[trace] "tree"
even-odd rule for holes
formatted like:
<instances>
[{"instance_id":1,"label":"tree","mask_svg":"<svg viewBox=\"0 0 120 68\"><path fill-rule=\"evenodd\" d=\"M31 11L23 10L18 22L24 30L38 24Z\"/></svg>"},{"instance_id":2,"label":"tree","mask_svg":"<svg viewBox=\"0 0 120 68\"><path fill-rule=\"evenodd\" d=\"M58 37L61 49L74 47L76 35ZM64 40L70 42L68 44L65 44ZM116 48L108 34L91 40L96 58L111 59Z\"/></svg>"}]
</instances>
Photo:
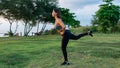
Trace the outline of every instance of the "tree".
<instances>
[{"instance_id":1,"label":"tree","mask_svg":"<svg viewBox=\"0 0 120 68\"><path fill-rule=\"evenodd\" d=\"M12 23L11 21L16 20L22 20L24 23L23 22L24 26L24 36L27 36L28 34L36 24L37 23L41 21L45 23L48 22L52 21L51 20L50 18L52 10L51 11L51 7L57 6L56 5L57 1L55 0L0 0L0 15L1 15L9 20L10 20L10 33L11 33L11 29Z\"/></svg>"},{"instance_id":2,"label":"tree","mask_svg":"<svg viewBox=\"0 0 120 68\"><path fill-rule=\"evenodd\" d=\"M98 17L95 15L93 15L93 17L91 21L92 27L91 28L93 32L98 32L99 28L98 30L99 23L98 22Z\"/></svg>"},{"instance_id":3,"label":"tree","mask_svg":"<svg viewBox=\"0 0 120 68\"><path fill-rule=\"evenodd\" d=\"M51 13L53 9L54 8L58 7L57 4L58 3L57 0L0 0L0 15L3 16L3 17L8 19L10 23L10 33L13 33L11 29L13 21L14 22L19 21L23 21L24 27L24 36L27 36L32 29L33 27L37 25L37 33L41 34L44 30L48 22L49 23L53 23L54 19L52 18ZM74 13L70 13L69 9L61 8L60 9L62 14L63 20L67 26L68 25L70 27L78 27L80 24L81 23L77 20L75 20L76 15L75 17ZM39 30L39 23L42 23L43 25L41 30ZM18 25L16 28L17 30ZM16 30L15 31L16 33Z\"/></svg>"},{"instance_id":4,"label":"tree","mask_svg":"<svg viewBox=\"0 0 120 68\"><path fill-rule=\"evenodd\" d=\"M17 7L19 11L19 17L23 20L24 26L24 36L28 36L29 32L32 30L33 26L37 25L36 24L35 19L36 17L34 13L33 15L34 9L35 11L35 6L33 0L21 0L19 4L20 6L21 7Z\"/></svg>"},{"instance_id":5,"label":"tree","mask_svg":"<svg viewBox=\"0 0 120 68\"><path fill-rule=\"evenodd\" d=\"M100 4L100 8L96 13L96 15L98 19L98 24L101 28L101 31L105 33L109 31L112 33L116 32L116 27L118 22L120 18L120 6L117 6L112 3L113 0L104 0L102 1L106 3L101 5Z\"/></svg>"},{"instance_id":6,"label":"tree","mask_svg":"<svg viewBox=\"0 0 120 68\"><path fill-rule=\"evenodd\" d=\"M49 22L50 24L51 20L51 14L53 7L56 7L56 4L57 0L32 0L30 1L26 0L28 1L24 0L26 1L22 0L25 2L23 2L23 6L20 8L23 10L20 10L21 15L20 13L21 17L22 16L24 23L25 21L25 24L24 33L26 37L31 30L33 26L38 25L37 32L39 32L40 35L44 30L46 26L47 22ZM39 23L43 23L43 26L40 32L39 31Z\"/></svg>"},{"instance_id":7,"label":"tree","mask_svg":"<svg viewBox=\"0 0 120 68\"><path fill-rule=\"evenodd\" d=\"M71 13L69 9L65 8L60 8L62 18L66 26L67 24L69 28L70 27L75 27L73 28L78 27L80 26L80 21L76 20L75 18L75 16L76 18L75 13Z\"/></svg>"},{"instance_id":8,"label":"tree","mask_svg":"<svg viewBox=\"0 0 120 68\"><path fill-rule=\"evenodd\" d=\"M12 28L12 24L17 21L17 17L15 17L16 12L13 11L17 10L15 8L14 0L10 1L6 0L1 0L0 3L0 15L6 19L7 19L10 25L9 34L11 36L12 36L16 33L17 29L17 24L16 27L15 32L13 34ZM15 14L10 13L13 12ZM6 6L6 4L7 4L7 5Z\"/></svg>"},{"instance_id":9,"label":"tree","mask_svg":"<svg viewBox=\"0 0 120 68\"><path fill-rule=\"evenodd\" d=\"M42 34L46 27L47 23L53 23L53 19L51 15L51 13L53 9L53 8L57 7L56 3L57 5L57 0L44 0L40 2L37 2L36 4L37 10L35 10L39 13L38 11L40 10L41 11L40 9L42 8L42 11L41 15L39 16L38 16L37 20L36 20L38 25L37 26L37 34L40 35ZM42 23L43 25L41 30L39 30L39 24ZM38 7L42 7L41 8L40 8ZM48 11L48 9L49 9L49 10Z\"/></svg>"}]
</instances>

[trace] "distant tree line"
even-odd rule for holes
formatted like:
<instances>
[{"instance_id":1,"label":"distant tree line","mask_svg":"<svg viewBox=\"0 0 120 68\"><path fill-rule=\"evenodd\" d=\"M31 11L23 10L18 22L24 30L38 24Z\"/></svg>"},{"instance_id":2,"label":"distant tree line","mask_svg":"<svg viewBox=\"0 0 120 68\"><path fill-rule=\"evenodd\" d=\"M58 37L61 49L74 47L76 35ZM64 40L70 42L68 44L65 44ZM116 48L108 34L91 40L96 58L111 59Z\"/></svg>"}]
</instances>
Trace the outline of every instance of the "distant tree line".
<instances>
[{"instance_id":1,"label":"distant tree line","mask_svg":"<svg viewBox=\"0 0 120 68\"><path fill-rule=\"evenodd\" d=\"M61 11L63 20L66 22L64 23L70 27L79 27L80 25L80 21L79 21L75 19L75 15L74 13L70 13L70 10L65 8L61 8L56 4L58 4L58 0L0 0L0 16L8 20L10 25L9 34L11 36L12 36L17 32L18 26L19 25L17 25L19 21L22 21L24 25L24 36L28 36L29 32L31 31L33 27L37 27L37 31L36 33L37 35L41 35L45 29L47 24L50 23L54 23L54 19L51 17L51 13L54 7L55 8L59 8ZM13 23L16 23L16 28L14 32L13 33L12 26ZM43 25L41 31L39 28L39 24L42 23Z\"/></svg>"}]
</instances>

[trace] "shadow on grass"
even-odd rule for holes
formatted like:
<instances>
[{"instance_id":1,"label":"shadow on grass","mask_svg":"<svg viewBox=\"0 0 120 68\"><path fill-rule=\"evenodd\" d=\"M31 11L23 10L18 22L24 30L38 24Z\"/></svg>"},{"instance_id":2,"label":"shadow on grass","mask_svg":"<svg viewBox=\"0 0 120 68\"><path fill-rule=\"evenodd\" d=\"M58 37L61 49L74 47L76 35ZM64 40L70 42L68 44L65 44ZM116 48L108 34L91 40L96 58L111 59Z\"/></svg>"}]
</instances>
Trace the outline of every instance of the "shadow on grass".
<instances>
[{"instance_id":1,"label":"shadow on grass","mask_svg":"<svg viewBox=\"0 0 120 68\"><path fill-rule=\"evenodd\" d=\"M0 63L4 63L8 65L13 65L22 64L28 61L30 59L27 57L19 54L13 53L11 54L6 54L0 55Z\"/></svg>"}]
</instances>

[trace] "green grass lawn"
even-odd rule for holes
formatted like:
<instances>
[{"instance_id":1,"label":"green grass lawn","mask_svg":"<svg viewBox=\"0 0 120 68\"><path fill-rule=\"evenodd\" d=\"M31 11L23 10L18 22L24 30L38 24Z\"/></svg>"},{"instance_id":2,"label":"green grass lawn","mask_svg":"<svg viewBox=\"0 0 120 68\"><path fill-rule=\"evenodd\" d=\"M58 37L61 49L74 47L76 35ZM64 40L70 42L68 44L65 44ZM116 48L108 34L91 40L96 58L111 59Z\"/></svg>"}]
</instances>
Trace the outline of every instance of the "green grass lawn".
<instances>
[{"instance_id":1,"label":"green grass lawn","mask_svg":"<svg viewBox=\"0 0 120 68\"><path fill-rule=\"evenodd\" d=\"M120 68L120 34L95 34L94 37L87 36L76 41L72 40L69 42L67 50L68 52L69 60L71 64L71 65L67 66L63 66L59 65L63 62L63 56L61 50L61 36L57 35L53 36L49 35L46 35L38 37L14 37L4 38L0 38L0 68Z\"/></svg>"}]
</instances>

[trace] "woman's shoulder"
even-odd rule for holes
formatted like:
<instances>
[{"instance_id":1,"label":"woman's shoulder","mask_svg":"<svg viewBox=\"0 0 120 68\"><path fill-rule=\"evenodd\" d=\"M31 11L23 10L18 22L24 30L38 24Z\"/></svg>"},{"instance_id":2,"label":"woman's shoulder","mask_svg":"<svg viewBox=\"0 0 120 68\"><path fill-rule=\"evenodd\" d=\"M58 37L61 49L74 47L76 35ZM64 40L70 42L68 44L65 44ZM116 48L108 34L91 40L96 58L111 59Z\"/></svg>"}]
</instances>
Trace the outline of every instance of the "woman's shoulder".
<instances>
[{"instance_id":1,"label":"woman's shoulder","mask_svg":"<svg viewBox=\"0 0 120 68\"><path fill-rule=\"evenodd\" d=\"M57 18L56 21L62 21L62 19L61 18Z\"/></svg>"}]
</instances>

